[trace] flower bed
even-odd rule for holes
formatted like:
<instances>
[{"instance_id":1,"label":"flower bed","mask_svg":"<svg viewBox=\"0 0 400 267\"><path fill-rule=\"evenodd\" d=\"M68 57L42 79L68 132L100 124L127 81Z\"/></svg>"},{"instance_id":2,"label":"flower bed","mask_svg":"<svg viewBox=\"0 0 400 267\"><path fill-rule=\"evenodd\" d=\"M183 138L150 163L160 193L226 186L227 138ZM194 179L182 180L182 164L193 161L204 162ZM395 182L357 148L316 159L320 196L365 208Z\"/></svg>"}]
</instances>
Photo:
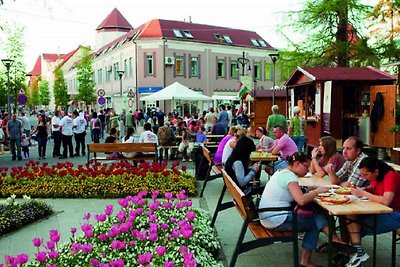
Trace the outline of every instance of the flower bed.
<instances>
[{"instance_id":1,"label":"flower bed","mask_svg":"<svg viewBox=\"0 0 400 267\"><path fill-rule=\"evenodd\" d=\"M171 193L164 194L165 200L157 200L159 191L153 191L150 199L144 199L148 192L144 191L136 195L117 200L120 206L119 212L111 205L106 206L104 213L92 215L88 213L82 217L86 221L81 224L82 235L77 236L77 228L71 228L72 236L69 242L63 245L58 244L60 236L57 230L50 230L50 239L36 238L32 239L33 245L39 250L28 264L28 254L22 254L15 256L5 256L6 264L27 264L23 266L87 266L100 267L145 266L174 267L183 266L187 267L198 266L224 266L215 259L220 247L214 231L210 226L208 214L204 210L193 208L190 200L182 191L174 198Z\"/></svg>"},{"instance_id":2,"label":"flower bed","mask_svg":"<svg viewBox=\"0 0 400 267\"><path fill-rule=\"evenodd\" d=\"M23 226L45 217L53 213L52 207L40 201L30 199L29 197L24 196L24 202L15 202L15 194L0 203L0 236L21 228Z\"/></svg>"},{"instance_id":3,"label":"flower bed","mask_svg":"<svg viewBox=\"0 0 400 267\"><path fill-rule=\"evenodd\" d=\"M179 163L174 163L170 169L166 167L167 163L161 164L144 162L135 167L127 162L114 163L110 165L106 164L95 163L85 166L79 165L76 169L71 162L59 163L50 167L45 162L40 166L38 161L29 161L24 166L12 167L8 176L8 167L0 168L0 182L1 186L0 197L7 197L14 193L18 196L29 195L32 197L49 198L113 198L124 197L130 195L134 195L144 190L152 191L157 189L162 194L169 192L176 194L181 190L185 190L191 197L197 193L196 186L196 181L193 176L185 172L186 167L182 166L181 170L178 170Z\"/></svg>"}]
</instances>

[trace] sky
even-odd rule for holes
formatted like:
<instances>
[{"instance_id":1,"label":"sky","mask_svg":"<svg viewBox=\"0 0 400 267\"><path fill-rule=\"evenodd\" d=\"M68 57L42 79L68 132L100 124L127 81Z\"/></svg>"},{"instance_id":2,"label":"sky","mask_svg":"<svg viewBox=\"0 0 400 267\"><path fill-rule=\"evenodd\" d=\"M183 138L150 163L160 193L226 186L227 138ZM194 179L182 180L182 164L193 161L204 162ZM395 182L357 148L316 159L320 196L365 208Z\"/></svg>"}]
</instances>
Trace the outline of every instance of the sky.
<instances>
[{"instance_id":1,"label":"sky","mask_svg":"<svg viewBox=\"0 0 400 267\"><path fill-rule=\"evenodd\" d=\"M134 28L152 19L166 19L182 21L191 17L192 22L197 23L255 31L274 47L280 48L285 46L285 42L277 30L277 26L285 16L284 11L300 9L304 0L281 0L277 1L255 0L250 2L225 0L206 0L198 1L176 0L158 0L144 1L122 0L17 0L4 0L4 5L0 7L0 25L6 22L16 23L25 27L24 41L25 45L25 61L28 73L32 69L37 57L42 53L67 53L81 45L95 45L95 29L113 9L117 8ZM5 57L4 52L0 51L0 58Z\"/></svg>"}]
</instances>

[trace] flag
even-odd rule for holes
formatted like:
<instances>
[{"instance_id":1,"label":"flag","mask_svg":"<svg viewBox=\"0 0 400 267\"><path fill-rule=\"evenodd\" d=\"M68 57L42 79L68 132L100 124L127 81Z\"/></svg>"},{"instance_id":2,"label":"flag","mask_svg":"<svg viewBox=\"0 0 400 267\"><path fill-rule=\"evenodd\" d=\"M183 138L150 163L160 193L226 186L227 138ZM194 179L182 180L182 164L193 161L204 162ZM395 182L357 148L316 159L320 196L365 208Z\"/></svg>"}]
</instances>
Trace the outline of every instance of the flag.
<instances>
[{"instance_id":1,"label":"flag","mask_svg":"<svg viewBox=\"0 0 400 267\"><path fill-rule=\"evenodd\" d=\"M240 99L244 99L245 98L247 94L251 93L251 90L247 87L241 82L239 84L239 97Z\"/></svg>"}]
</instances>

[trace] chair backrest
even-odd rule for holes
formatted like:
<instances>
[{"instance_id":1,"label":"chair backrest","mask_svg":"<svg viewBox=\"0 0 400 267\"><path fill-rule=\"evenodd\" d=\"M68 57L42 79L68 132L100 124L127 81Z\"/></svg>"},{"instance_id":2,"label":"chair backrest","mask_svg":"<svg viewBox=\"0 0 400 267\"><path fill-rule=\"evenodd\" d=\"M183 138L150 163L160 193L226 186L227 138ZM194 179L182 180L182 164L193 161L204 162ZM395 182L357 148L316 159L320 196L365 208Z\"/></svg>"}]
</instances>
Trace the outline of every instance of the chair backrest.
<instances>
[{"instance_id":1,"label":"chair backrest","mask_svg":"<svg viewBox=\"0 0 400 267\"><path fill-rule=\"evenodd\" d=\"M248 216L249 220L253 220L255 216L254 215L254 206L253 208L249 205L251 205L251 199L248 198L243 192L240 188L232 179L226 172L225 169L221 170L226 187L228 191L231 195L235 202L237 208L242 216L243 217Z\"/></svg>"},{"instance_id":2,"label":"chair backrest","mask_svg":"<svg viewBox=\"0 0 400 267\"><path fill-rule=\"evenodd\" d=\"M157 147L155 143L91 143L93 144L88 144L88 152L102 152L106 153L121 152L145 152L156 153L157 151Z\"/></svg>"},{"instance_id":3,"label":"chair backrest","mask_svg":"<svg viewBox=\"0 0 400 267\"><path fill-rule=\"evenodd\" d=\"M207 160L210 164L213 164L213 160L212 160L210 151L204 146L202 146L203 155Z\"/></svg>"}]
</instances>

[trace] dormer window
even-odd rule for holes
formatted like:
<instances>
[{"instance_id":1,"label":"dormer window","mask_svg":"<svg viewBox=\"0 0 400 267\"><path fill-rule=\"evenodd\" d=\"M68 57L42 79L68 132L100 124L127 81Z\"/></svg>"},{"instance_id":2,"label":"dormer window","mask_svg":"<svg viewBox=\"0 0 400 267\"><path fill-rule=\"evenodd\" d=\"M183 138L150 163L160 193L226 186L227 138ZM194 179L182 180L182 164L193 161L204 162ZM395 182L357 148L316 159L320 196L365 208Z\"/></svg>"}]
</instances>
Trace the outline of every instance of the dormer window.
<instances>
[{"instance_id":1,"label":"dormer window","mask_svg":"<svg viewBox=\"0 0 400 267\"><path fill-rule=\"evenodd\" d=\"M173 29L173 32L176 38L183 38L183 36L181 32L179 31L181 30Z\"/></svg>"},{"instance_id":2,"label":"dormer window","mask_svg":"<svg viewBox=\"0 0 400 267\"><path fill-rule=\"evenodd\" d=\"M250 38L252 39L250 39L253 45L257 47L259 47L260 46L256 39Z\"/></svg>"},{"instance_id":3,"label":"dormer window","mask_svg":"<svg viewBox=\"0 0 400 267\"><path fill-rule=\"evenodd\" d=\"M263 47L267 47L267 46L264 40L260 39L258 41L261 46Z\"/></svg>"},{"instance_id":4,"label":"dormer window","mask_svg":"<svg viewBox=\"0 0 400 267\"><path fill-rule=\"evenodd\" d=\"M193 39L193 35L187 30L184 30L183 32L186 38L191 39Z\"/></svg>"},{"instance_id":5,"label":"dormer window","mask_svg":"<svg viewBox=\"0 0 400 267\"><path fill-rule=\"evenodd\" d=\"M226 43L231 44L232 44L232 42L231 38L227 35L223 35L223 37Z\"/></svg>"},{"instance_id":6,"label":"dormer window","mask_svg":"<svg viewBox=\"0 0 400 267\"><path fill-rule=\"evenodd\" d=\"M225 42L225 41L223 37L224 36L222 36L219 34L214 34L215 37L218 42Z\"/></svg>"}]
</instances>

